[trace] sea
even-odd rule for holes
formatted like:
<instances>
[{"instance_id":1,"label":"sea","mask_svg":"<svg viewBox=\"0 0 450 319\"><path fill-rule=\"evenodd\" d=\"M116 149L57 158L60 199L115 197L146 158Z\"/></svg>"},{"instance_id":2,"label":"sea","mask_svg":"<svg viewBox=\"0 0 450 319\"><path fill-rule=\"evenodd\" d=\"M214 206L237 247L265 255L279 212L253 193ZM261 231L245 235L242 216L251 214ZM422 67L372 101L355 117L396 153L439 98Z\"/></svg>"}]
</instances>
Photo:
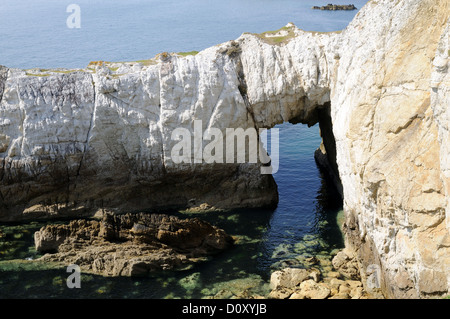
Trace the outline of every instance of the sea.
<instances>
[{"instance_id":1,"label":"sea","mask_svg":"<svg viewBox=\"0 0 450 319\"><path fill-rule=\"evenodd\" d=\"M41 256L34 249L33 233L47 223L40 221L25 223L0 223L0 298L37 299L47 298L120 299L153 299L248 298L252 296L267 296L270 291L269 283L272 272L285 267L318 268L325 273L331 270L330 257L345 246L341 230L343 214L341 198L326 174L315 164L314 153L321 141L319 127L286 123L275 126L279 129L279 169L274 178L278 186L279 202L275 209L238 210L194 215L222 228L237 239L233 247L189 269L174 271L164 271L137 278L107 277L81 273L81 288L68 288L67 283L68 274L65 268L36 265L30 261ZM244 32L259 33L278 29L291 22L305 31L330 32L344 29L367 0L332 0L333 4L354 4L358 10L348 11L332 11L312 10L312 6L322 6L332 1L307 0L101 0L0 0L0 64L12 68L84 68L92 61L133 61L149 59L162 52L177 52L200 51L208 47L237 38ZM181 217L190 217L184 212L175 212Z\"/></svg>"}]
</instances>

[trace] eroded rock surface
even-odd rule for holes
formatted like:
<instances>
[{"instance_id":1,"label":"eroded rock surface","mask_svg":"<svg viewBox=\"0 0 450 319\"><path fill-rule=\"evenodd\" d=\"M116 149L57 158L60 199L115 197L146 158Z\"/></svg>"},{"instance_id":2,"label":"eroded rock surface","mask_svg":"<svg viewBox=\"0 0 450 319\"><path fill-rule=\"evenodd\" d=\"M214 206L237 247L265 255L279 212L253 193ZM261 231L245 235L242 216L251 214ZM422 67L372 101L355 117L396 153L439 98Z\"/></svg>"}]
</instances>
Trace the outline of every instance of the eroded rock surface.
<instances>
[{"instance_id":1,"label":"eroded rock surface","mask_svg":"<svg viewBox=\"0 0 450 319\"><path fill-rule=\"evenodd\" d=\"M197 218L183 219L161 214L139 214L116 215L106 214L101 221L93 220L74 220L65 225L49 225L45 226L35 233L35 247L39 252L46 253L40 260L61 262L65 265L76 264L86 271L108 276L131 276L142 275L155 270L175 269L188 266L193 263L204 259L208 256L224 250L232 244L232 238L222 230Z\"/></svg>"},{"instance_id":2,"label":"eroded rock surface","mask_svg":"<svg viewBox=\"0 0 450 319\"><path fill-rule=\"evenodd\" d=\"M271 291L268 297L275 299L366 299L383 298L381 291L380 286L373 285L370 290L365 288L359 276L358 264L354 257L349 255L350 251L342 250L335 255L332 259L334 270L324 274L317 268L304 269L298 268L287 268L273 272L271 276L270 285Z\"/></svg>"},{"instance_id":3,"label":"eroded rock surface","mask_svg":"<svg viewBox=\"0 0 450 319\"><path fill-rule=\"evenodd\" d=\"M345 30L331 33L305 32L290 24L279 30L258 35L244 34L236 40L224 43L186 57L173 54L163 54L144 63L97 64L83 70L22 70L0 67L0 221L70 216L91 215L98 210L136 210L146 208L184 208L205 203L218 208L253 207L277 204L278 196L273 178L260 172L261 163L196 163L193 154L191 163L174 163L171 151L178 141L172 139L173 129L181 127L193 131L195 120L202 120L202 132L215 127L223 132L227 128L269 128L286 121L309 124L331 122L324 137L324 146L334 145L336 150L327 149L322 152L335 161L330 167L337 169L344 199L346 246L353 251L358 261L363 284L370 278L372 269L381 269L381 288L387 297L405 298L442 296L450 291L450 183L449 4L447 0L368 1ZM335 143L325 140L331 134Z\"/></svg>"}]
</instances>

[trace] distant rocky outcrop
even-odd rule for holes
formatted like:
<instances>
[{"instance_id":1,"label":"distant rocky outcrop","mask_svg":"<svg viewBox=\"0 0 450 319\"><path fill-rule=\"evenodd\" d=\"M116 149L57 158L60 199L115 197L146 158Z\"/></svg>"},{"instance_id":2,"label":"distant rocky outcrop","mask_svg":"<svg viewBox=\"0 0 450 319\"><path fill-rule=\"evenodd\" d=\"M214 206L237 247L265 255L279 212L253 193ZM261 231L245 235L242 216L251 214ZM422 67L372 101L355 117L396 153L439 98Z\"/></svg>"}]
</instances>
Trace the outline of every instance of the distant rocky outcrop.
<instances>
[{"instance_id":1,"label":"distant rocky outcrop","mask_svg":"<svg viewBox=\"0 0 450 319\"><path fill-rule=\"evenodd\" d=\"M85 271L108 276L133 276L142 275L155 270L162 270L183 268L202 260L229 247L233 240L225 231L197 218L183 219L161 214L150 214L141 213L118 215L106 214L101 221L93 220L74 220L67 224L61 225L56 224L45 226L34 234L36 251L47 253L38 260L59 262L65 265L76 264Z\"/></svg>"},{"instance_id":2,"label":"distant rocky outcrop","mask_svg":"<svg viewBox=\"0 0 450 319\"><path fill-rule=\"evenodd\" d=\"M313 6L312 9L321 10L327 10L331 11L342 10L356 10L357 8L352 4L346 5L342 5L328 4L324 6Z\"/></svg>"}]
</instances>

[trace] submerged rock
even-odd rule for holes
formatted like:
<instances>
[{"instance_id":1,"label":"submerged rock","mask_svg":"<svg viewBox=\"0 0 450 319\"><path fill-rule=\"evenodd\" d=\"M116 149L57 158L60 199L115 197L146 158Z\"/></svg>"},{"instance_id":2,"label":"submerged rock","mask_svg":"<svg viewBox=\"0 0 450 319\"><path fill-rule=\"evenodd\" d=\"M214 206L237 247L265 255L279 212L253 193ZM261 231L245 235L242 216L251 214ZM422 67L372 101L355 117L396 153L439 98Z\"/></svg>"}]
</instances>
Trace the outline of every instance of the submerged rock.
<instances>
[{"instance_id":1,"label":"submerged rock","mask_svg":"<svg viewBox=\"0 0 450 319\"><path fill-rule=\"evenodd\" d=\"M197 287L200 286L201 280L201 275L199 272L195 272L195 273L189 275L179 280L178 284L182 287L188 291L192 291L193 290Z\"/></svg>"},{"instance_id":2,"label":"submerged rock","mask_svg":"<svg viewBox=\"0 0 450 319\"><path fill-rule=\"evenodd\" d=\"M120 215L106 214L101 221L91 220L75 220L66 225L46 225L34 234L36 250L45 254L40 260L61 262L65 264L77 264L84 270L107 276L131 276L142 275L155 270L163 270L184 267L201 260L210 255L221 251L229 247L233 239L221 229L197 218L187 219L180 219L176 217L160 214L148 214L140 213Z\"/></svg>"}]
</instances>

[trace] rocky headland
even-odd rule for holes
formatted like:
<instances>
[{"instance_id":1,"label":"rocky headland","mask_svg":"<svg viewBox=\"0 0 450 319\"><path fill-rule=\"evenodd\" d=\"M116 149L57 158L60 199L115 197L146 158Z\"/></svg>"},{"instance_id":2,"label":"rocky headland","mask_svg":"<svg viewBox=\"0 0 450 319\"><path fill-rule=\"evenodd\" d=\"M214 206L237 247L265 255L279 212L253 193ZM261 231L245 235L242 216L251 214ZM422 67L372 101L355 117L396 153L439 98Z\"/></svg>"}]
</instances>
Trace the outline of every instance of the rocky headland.
<instances>
[{"instance_id":1,"label":"rocky headland","mask_svg":"<svg viewBox=\"0 0 450 319\"><path fill-rule=\"evenodd\" d=\"M233 239L222 230L208 223L197 218L184 219L162 214L148 214L144 213L128 214L121 215L106 214L101 220L72 220L68 224L58 225L46 225L34 234L36 250L45 254L35 261L57 262L64 266L76 263L83 271L108 276L138 276L159 270L168 270L185 269L194 263L206 260L210 256L226 249L232 245Z\"/></svg>"},{"instance_id":2,"label":"rocky headland","mask_svg":"<svg viewBox=\"0 0 450 319\"><path fill-rule=\"evenodd\" d=\"M380 269L380 290L388 298L428 298L448 294L450 286L450 147L449 2L445 0L368 1L345 30L329 33L305 32L290 24L276 31L259 34L246 33L237 39L191 54L163 53L149 60L123 63L92 63L85 69L22 70L0 66L0 221L12 221L91 216L98 212L138 211L142 209L183 209L204 204L221 209L248 207L275 206L278 200L277 188L272 176L261 174L262 163L200 163L193 155L191 163L174 163L171 151L178 141L171 138L174 128L183 128L193 133L194 120L202 120L202 132L215 127L223 132L228 128L270 128L282 122L320 124L323 146L317 157L327 160L341 186L344 201L346 246L358 260L362 284L366 285L372 268Z\"/></svg>"}]
</instances>

